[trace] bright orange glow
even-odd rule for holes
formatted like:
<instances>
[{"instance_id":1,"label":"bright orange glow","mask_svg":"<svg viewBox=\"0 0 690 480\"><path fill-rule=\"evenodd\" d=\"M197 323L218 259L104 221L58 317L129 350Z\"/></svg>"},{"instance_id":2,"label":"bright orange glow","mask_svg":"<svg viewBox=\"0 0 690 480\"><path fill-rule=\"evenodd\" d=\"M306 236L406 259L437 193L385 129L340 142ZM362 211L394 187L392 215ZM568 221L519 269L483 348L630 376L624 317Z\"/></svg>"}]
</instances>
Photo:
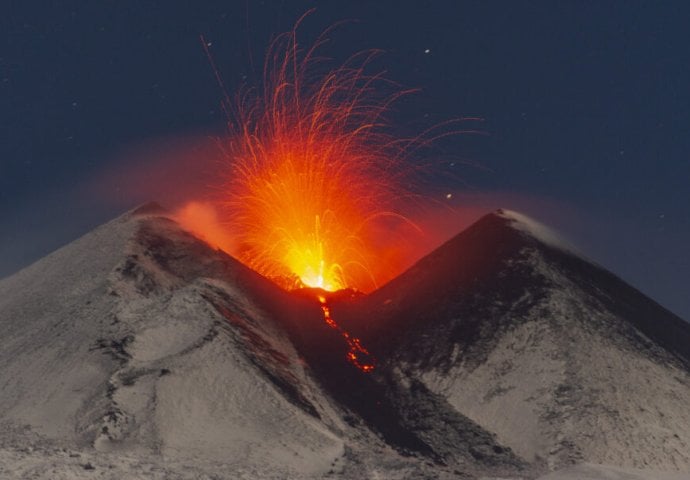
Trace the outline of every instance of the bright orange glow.
<instances>
[{"instance_id":1,"label":"bright orange glow","mask_svg":"<svg viewBox=\"0 0 690 480\"><path fill-rule=\"evenodd\" d=\"M327 40L322 35L311 49L302 50L297 43L296 31L301 19L292 31L278 37L267 51L262 88L243 92L233 101L225 98L224 106L229 117L229 138L220 142L225 157L218 202L223 209L223 223L230 227L234 244L231 253L246 265L289 290L308 287L328 292L349 288L366 292L391 279L410 261L410 243L400 242L403 233L420 230L397 210L413 197L409 191L411 169L403 160L416 150L441 137L455 132L445 132L429 139L436 126L411 139L400 139L387 133L386 114L391 103L410 91L402 91L379 74L371 75L365 72L376 52L365 52L355 55L338 68L327 70L316 52ZM326 325L338 332L348 345L346 360L365 373L374 371L375 360L359 339L343 329L333 318L326 293L316 296ZM188 220L188 228L215 244L208 234ZM223 83L203 38L203 43L221 88ZM184 225L186 215L178 215Z\"/></svg>"},{"instance_id":2,"label":"bright orange glow","mask_svg":"<svg viewBox=\"0 0 690 480\"><path fill-rule=\"evenodd\" d=\"M307 286L332 291L348 287L367 292L397 274L397 269L379 259L391 257L385 253L386 243L377 238L383 229L375 227L378 222L406 222L394 209L395 201L401 197L402 158L409 143L384 134L384 115L389 104L405 92L380 94L380 89L390 91L390 84L377 75L368 75L363 72L373 56L372 52L356 55L342 66L317 76L312 73L322 67L314 52L325 40L320 38L313 48L305 52L300 51L294 30L279 37L268 51L261 95L243 94L234 104L230 139L226 145L227 175L220 197L239 249L233 253L244 263L288 288Z\"/></svg>"},{"instance_id":3,"label":"bright orange glow","mask_svg":"<svg viewBox=\"0 0 690 480\"><path fill-rule=\"evenodd\" d=\"M214 248L221 249L229 253L234 250L234 245L227 230L220 223L215 208L211 205L207 203L195 202L189 202L173 214L174 219L185 229Z\"/></svg>"}]
</instances>

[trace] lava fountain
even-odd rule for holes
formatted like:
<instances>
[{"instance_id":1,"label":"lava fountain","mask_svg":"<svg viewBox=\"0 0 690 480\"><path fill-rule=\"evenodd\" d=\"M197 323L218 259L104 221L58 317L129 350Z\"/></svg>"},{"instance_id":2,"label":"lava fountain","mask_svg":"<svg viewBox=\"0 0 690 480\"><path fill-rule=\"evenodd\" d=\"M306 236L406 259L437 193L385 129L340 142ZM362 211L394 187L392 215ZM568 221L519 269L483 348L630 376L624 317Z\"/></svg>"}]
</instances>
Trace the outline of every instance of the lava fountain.
<instances>
[{"instance_id":1,"label":"lava fountain","mask_svg":"<svg viewBox=\"0 0 690 480\"><path fill-rule=\"evenodd\" d=\"M238 247L235 253L244 263L289 289L304 286L331 291L347 288L370 291L383 279L391 278L395 272L384 272L387 267L378 262L386 246L378 236L380 222L407 221L395 208L395 201L406 195L401 186L406 172L402 160L409 144L386 133L384 116L390 104L407 91L390 92L392 84L379 75L366 74L365 69L377 52L363 52L352 57L343 65L319 75L313 73L324 65L315 52L325 41L323 34L310 50L302 51L297 43L296 28L275 39L266 56L263 87L257 92L244 92L228 105L231 119L229 140L224 144L227 159L225 181L221 190L221 203Z\"/></svg>"},{"instance_id":2,"label":"lava fountain","mask_svg":"<svg viewBox=\"0 0 690 480\"><path fill-rule=\"evenodd\" d=\"M233 232L234 255L245 264L289 290L306 286L329 292L347 288L368 292L398 273L385 259L391 244L391 224L413 226L395 207L410 194L403 187L411 169L404 162L410 151L422 144L421 138L401 139L389 134L385 117L392 103L407 93L379 74L366 73L377 51L360 52L336 68L328 69L316 52L326 41L327 29L309 49L302 49L296 39L300 20L292 30L276 38L266 53L263 83L259 89L242 91L232 100L226 97L224 104L228 117L229 137L221 142L225 158L219 198L224 220ZM325 322L340 333L349 346L348 360L365 373L374 369L374 360L358 339L341 329L332 317L326 297L317 295ZM214 65L214 70L222 87L220 75Z\"/></svg>"}]
</instances>

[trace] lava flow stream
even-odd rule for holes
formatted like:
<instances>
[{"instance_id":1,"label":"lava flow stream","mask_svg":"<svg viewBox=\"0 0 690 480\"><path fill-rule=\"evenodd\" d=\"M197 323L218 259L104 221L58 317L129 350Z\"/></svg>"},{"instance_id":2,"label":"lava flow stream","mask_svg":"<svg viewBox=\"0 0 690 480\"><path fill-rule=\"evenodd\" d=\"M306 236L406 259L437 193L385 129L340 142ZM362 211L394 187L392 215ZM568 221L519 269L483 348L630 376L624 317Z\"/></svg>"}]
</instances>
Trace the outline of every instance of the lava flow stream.
<instances>
[{"instance_id":1,"label":"lava flow stream","mask_svg":"<svg viewBox=\"0 0 690 480\"><path fill-rule=\"evenodd\" d=\"M362 346L360 339L351 335L339 326L331 316L330 308L328 304L325 296L319 295L318 299L320 303L325 322L332 328L338 331L348 344L349 350L346 356L348 361L356 367L366 373L371 372L375 368L374 359L367 349Z\"/></svg>"}]
</instances>

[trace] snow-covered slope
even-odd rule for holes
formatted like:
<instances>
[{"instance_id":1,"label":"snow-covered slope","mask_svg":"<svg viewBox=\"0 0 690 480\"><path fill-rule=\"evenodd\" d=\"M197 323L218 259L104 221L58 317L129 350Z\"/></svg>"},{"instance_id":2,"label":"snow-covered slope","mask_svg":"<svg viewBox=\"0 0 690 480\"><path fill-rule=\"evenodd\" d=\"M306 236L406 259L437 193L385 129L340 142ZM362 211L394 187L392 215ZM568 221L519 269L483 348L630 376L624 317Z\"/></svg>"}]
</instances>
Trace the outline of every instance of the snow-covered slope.
<instances>
[{"instance_id":1,"label":"snow-covered slope","mask_svg":"<svg viewBox=\"0 0 690 480\"><path fill-rule=\"evenodd\" d=\"M339 417L316 387L283 329L266 315L243 288L278 289L220 252L214 252L161 215L152 205L112 221L0 284L0 324L3 334L0 356L0 418L7 431L21 429L64 446L149 455L158 454L179 460L187 457L222 464L229 471L249 471L259 476L273 472L309 474L325 472L345 453Z\"/></svg>"},{"instance_id":2,"label":"snow-covered slope","mask_svg":"<svg viewBox=\"0 0 690 480\"><path fill-rule=\"evenodd\" d=\"M451 407L497 435L498 440L526 460L543 465L551 470L582 462L682 472L690 472L690 326L601 268L574 254L549 231L517 213L501 212L485 217L421 261L405 273L351 308L353 325L365 310L375 321L363 332L386 362L386 368L402 382L416 381L443 397Z\"/></svg>"},{"instance_id":3,"label":"snow-covered slope","mask_svg":"<svg viewBox=\"0 0 690 480\"><path fill-rule=\"evenodd\" d=\"M344 441L332 432L339 430L337 417L311 381L283 329L267 317L241 286L262 280L225 255L214 252L149 207L110 222L0 284L0 324L3 334L0 356L0 419L7 424L27 427L49 439L67 440L73 448L92 446L99 451L130 451L178 458L193 457L266 472L277 470L307 473L328 471L332 462L343 454Z\"/></svg>"},{"instance_id":4,"label":"snow-covered slope","mask_svg":"<svg viewBox=\"0 0 690 480\"><path fill-rule=\"evenodd\" d=\"M0 478L80 479L85 478L346 478L535 478L541 473L583 461L617 466L583 465L548 478L574 478L578 471L592 478L642 478L629 466L679 472L689 470L690 421L689 326L611 275L575 255L552 232L511 211L487 216L381 289L366 297L345 292L328 297L333 315L345 330L360 337L378 360L374 373L363 373L344 359L348 348L339 332L326 325L313 291L287 293L222 252L214 250L181 229L161 208L151 203L114 220L0 283Z\"/></svg>"},{"instance_id":5,"label":"snow-covered slope","mask_svg":"<svg viewBox=\"0 0 690 480\"><path fill-rule=\"evenodd\" d=\"M495 436L460 415L437 415L425 428L453 419L449 439L422 432L408 410L423 407L434 411L435 405L431 392L390 396L396 391L345 362L342 338L324 323L317 299L288 293L220 251L215 251L183 230L159 207L152 203L120 217L0 283L0 327L4 333L0 353L0 459L13 465L14 476L75 477L81 468L112 465L111 477L144 476L146 468L165 477L193 478L205 474L227 478L319 478L330 473L347 478L365 478L381 474L386 478L410 478L432 472L434 476L455 477L458 464L467 475L484 471L498 473L524 468L523 462L495 443ZM480 458L470 452L469 438L478 438L490 454ZM448 441L465 439L456 448Z\"/></svg>"},{"instance_id":6,"label":"snow-covered slope","mask_svg":"<svg viewBox=\"0 0 690 480\"><path fill-rule=\"evenodd\" d=\"M686 480L690 478L690 474L662 472L658 471L616 467L608 465L598 465L585 463L576 466L563 469L541 477L539 480Z\"/></svg>"}]
</instances>

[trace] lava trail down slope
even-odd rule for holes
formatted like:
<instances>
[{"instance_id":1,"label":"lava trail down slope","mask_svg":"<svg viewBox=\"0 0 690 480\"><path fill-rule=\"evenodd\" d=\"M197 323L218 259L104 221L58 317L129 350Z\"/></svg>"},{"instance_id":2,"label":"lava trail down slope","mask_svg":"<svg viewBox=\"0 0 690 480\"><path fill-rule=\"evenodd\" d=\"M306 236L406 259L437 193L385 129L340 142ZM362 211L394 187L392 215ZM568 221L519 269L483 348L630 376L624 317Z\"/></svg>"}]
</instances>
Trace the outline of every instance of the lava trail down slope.
<instances>
[{"instance_id":1,"label":"lava trail down slope","mask_svg":"<svg viewBox=\"0 0 690 480\"><path fill-rule=\"evenodd\" d=\"M0 477L5 478L137 478L400 478L612 478L682 478L690 467L690 326L614 276L568 249L548 229L517 213L502 211L486 216L382 288L366 296L347 290L331 293L308 288L288 293L231 257L188 234L157 204L147 204L106 224L9 278L0 280L0 427Z\"/></svg>"}]
</instances>

